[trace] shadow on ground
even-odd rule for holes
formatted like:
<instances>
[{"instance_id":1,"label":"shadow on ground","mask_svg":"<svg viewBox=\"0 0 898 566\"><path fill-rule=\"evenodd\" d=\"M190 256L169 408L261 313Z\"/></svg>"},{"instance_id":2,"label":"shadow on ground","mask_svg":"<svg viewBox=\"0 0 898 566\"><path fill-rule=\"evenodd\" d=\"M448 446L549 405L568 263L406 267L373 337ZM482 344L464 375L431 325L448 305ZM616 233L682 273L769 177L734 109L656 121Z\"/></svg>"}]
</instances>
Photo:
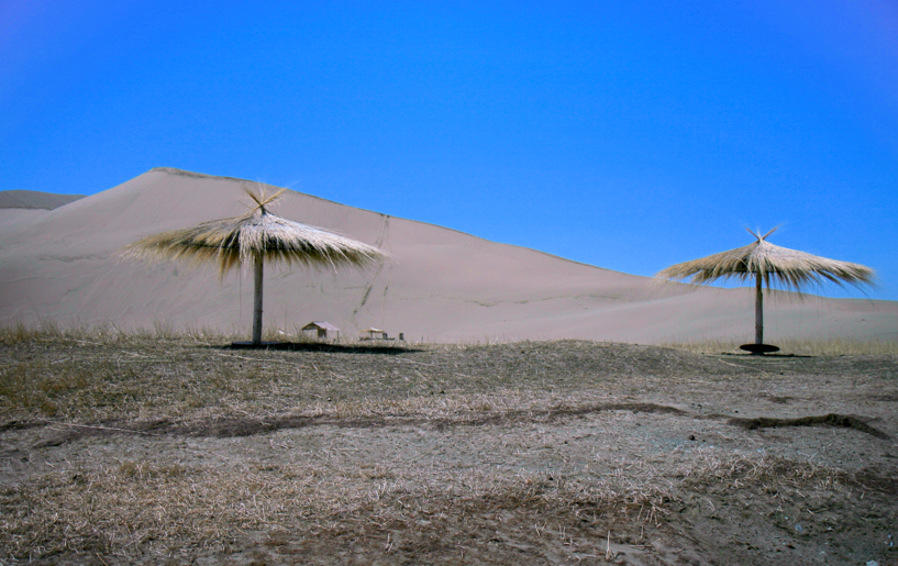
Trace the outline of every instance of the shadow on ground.
<instances>
[{"instance_id":1,"label":"shadow on ground","mask_svg":"<svg viewBox=\"0 0 898 566\"><path fill-rule=\"evenodd\" d=\"M373 344L352 344L346 345L340 344L313 342L263 342L259 344L254 344L250 342L234 342L228 345L213 347L218 349L233 350L263 350L307 352L344 353L394 355L398 354L418 352L423 350L395 343Z\"/></svg>"}]
</instances>

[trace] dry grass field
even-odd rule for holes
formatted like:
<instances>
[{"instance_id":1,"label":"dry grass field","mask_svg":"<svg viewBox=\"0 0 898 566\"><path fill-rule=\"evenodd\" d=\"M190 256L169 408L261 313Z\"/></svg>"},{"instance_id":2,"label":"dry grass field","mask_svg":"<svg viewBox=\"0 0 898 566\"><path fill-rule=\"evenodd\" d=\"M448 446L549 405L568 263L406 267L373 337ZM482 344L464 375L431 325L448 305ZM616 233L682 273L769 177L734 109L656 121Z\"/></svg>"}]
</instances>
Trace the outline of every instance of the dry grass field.
<instances>
[{"instance_id":1,"label":"dry grass field","mask_svg":"<svg viewBox=\"0 0 898 566\"><path fill-rule=\"evenodd\" d=\"M459 345L297 343L284 350L232 350L222 336L127 335L114 332L12 329L0 332L0 564L511 564L838 564L898 564L898 353L881 346L839 355L838 347L806 348L808 354L750 357L699 345L671 348L573 341Z\"/></svg>"}]
</instances>

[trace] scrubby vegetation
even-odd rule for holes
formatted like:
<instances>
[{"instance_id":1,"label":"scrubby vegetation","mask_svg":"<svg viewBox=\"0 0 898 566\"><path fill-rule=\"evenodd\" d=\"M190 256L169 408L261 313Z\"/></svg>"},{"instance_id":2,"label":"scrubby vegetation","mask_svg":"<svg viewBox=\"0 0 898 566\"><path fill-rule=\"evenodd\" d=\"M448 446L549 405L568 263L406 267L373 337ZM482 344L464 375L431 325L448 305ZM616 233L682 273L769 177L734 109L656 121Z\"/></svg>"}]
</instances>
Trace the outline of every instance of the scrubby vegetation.
<instances>
[{"instance_id":1,"label":"scrubby vegetation","mask_svg":"<svg viewBox=\"0 0 898 566\"><path fill-rule=\"evenodd\" d=\"M898 467L893 441L898 433L898 358L893 353L813 354L756 357L719 352L710 355L673 348L572 341L450 345L297 342L280 350L233 350L230 337L201 332L181 335L161 329L132 335L111 329L15 328L0 332L0 564L33 560L58 563L208 562L242 564L449 563L841 563L896 560Z\"/></svg>"},{"instance_id":2,"label":"scrubby vegetation","mask_svg":"<svg viewBox=\"0 0 898 566\"><path fill-rule=\"evenodd\" d=\"M871 340L861 341L854 341L841 339L811 340L786 339L776 342L780 350L779 355L832 356L859 355L898 355L898 342L886 340L876 341ZM723 353L745 355L744 351L740 350L739 343L732 341L720 341L704 340L696 341L665 343L661 346L697 353L708 354L718 354Z\"/></svg>"}]
</instances>

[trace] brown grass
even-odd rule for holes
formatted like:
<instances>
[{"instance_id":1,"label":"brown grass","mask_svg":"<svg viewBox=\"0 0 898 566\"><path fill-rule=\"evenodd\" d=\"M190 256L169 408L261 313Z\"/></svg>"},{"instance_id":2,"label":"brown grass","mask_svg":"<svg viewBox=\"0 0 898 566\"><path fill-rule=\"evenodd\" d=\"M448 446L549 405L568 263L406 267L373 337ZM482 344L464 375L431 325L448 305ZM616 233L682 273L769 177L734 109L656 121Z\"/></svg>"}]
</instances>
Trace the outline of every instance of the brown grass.
<instances>
[{"instance_id":1,"label":"brown grass","mask_svg":"<svg viewBox=\"0 0 898 566\"><path fill-rule=\"evenodd\" d=\"M856 341L841 339L801 340L796 339L777 340L780 351L776 355L832 356L863 355L898 355L898 342L886 340L874 340ZM662 344L666 347L694 353L707 354L731 354L746 355L739 347L741 343L730 340L702 340L700 341L676 342Z\"/></svg>"},{"instance_id":2,"label":"brown grass","mask_svg":"<svg viewBox=\"0 0 898 566\"><path fill-rule=\"evenodd\" d=\"M896 399L895 356L765 358L702 355L677 349L571 341L469 345L342 344L339 349L306 343L284 351L230 350L230 338L202 332L177 336L163 329L132 335L107 328L76 331L17 327L0 334L0 563L33 560L58 563L217 562L240 564L293 563L684 563L804 563L825 548L844 562L876 558L890 527L896 523L896 469L887 467L891 442L847 427L746 429L732 422L769 416L791 423L810 413L830 414L798 400L837 395L865 401L840 410L879 411L878 428L896 430L883 408ZM838 444L838 458L810 454ZM861 449L867 464L848 462Z\"/></svg>"},{"instance_id":3,"label":"brown grass","mask_svg":"<svg viewBox=\"0 0 898 566\"><path fill-rule=\"evenodd\" d=\"M649 485L638 488L613 478L597 485L559 483L546 476L503 478L478 476L454 477L448 486L423 488L390 476L370 481L377 471L340 470L336 473L313 467L247 466L226 470L213 470L125 461L111 468L46 475L22 490L0 490L4 509L8 511L0 541L10 555L47 557L75 550L79 553L128 556L137 549L143 556L167 557L174 547L227 551L240 543L248 532L264 530L280 533L303 532L302 539L291 544L320 544L325 540L337 540L343 546L352 538L380 540L387 555L391 536L396 544L425 525L429 532L424 541L416 541L414 546L451 545L462 517L483 519L499 514L524 537L548 531L557 537L582 535L582 525L622 517L652 521L668 495Z\"/></svg>"},{"instance_id":4,"label":"brown grass","mask_svg":"<svg viewBox=\"0 0 898 566\"><path fill-rule=\"evenodd\" d=\"M421 346L346 344L335 350L331 346L299 345L296 351L231 350L228 339L202 334L174 337L152 333L132 335L106 329L83 332L53 329L31 332L18 328L0 334L5 366L0 373L0 408L9 419L48 418L83 421L119 419L180 419L247 414L339 412L346 415L418 410L445 412L455 410L460 406L503 406L501 399L509 395L516 404L533 392L552 391L559 400L576 391L591 390L620 376L660 377L670 368L688 359L698 368L733 374L732 368L694 355L646 347L565 341L550 343L530 342L484 346Z\"/></svg>"}]
</instances>

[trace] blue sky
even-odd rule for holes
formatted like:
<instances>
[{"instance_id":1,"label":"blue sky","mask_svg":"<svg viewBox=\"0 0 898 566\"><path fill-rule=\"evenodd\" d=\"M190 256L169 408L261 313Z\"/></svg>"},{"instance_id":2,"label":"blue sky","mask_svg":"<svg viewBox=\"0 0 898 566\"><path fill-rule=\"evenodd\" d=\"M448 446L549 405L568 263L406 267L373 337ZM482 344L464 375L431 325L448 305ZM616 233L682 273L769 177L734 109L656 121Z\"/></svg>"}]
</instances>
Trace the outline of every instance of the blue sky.
<instances>
[{"instance_id":1,"label":"blue sky","mask_svg":"<svg viewBox=\"0 0 898 566\"><path fill-rule=\"evenodd\" d=\"M648 276L671 264L751 243L744 227L765 230L782 224L772 243L871 266L879 273L879 288L865 292L823 287L825 295L898 299L898 25L898 5L890 0L615 2L225 2L0 0L0 188L90 194L110 188L159 165L261 181L379 212L438 224L496 241L531 247L588 264Z\"/></svg>"}]
</instances>

